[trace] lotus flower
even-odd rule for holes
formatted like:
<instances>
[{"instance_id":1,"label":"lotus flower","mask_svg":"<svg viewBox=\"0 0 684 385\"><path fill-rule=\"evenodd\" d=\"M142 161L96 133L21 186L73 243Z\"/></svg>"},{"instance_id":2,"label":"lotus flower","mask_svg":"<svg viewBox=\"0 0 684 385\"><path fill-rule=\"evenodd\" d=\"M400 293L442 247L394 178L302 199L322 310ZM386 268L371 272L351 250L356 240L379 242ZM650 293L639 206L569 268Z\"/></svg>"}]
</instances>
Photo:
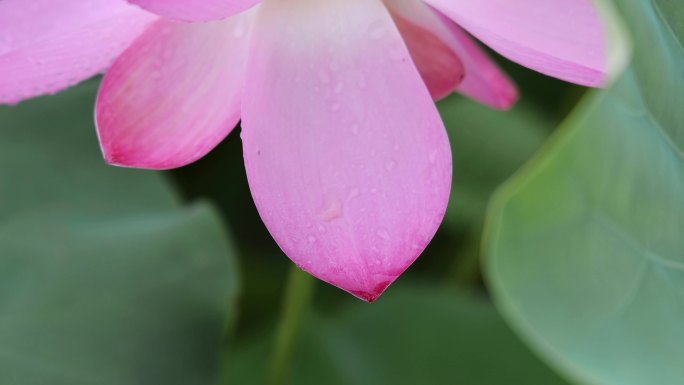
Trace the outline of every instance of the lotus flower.
<instances>
[{"instance_id":1,"label":"lotus flower","mask_svg":"<svg viewBox=\"0 0 684 385\"><path fill-rule=\"evenodd\" d=\"M456 91L495 108L507 109L516 101L516 88L471 38L470 34L507 58L545 74L587 86L603 85L609 72L605 23L591 0L337 0L93 0L1 0L0 5L0 103L11 104L27 98L58 91L106 70L96 102L97 130L106 161L114 165L164 170L192 163L214 148L241 120L245 165L252 194L262 219L281 248L302 269L365 300L373 301L417 258L434 235L444 215L450 192L452 168L449 142L434 101Z\"/></svg>"}]
</instances>

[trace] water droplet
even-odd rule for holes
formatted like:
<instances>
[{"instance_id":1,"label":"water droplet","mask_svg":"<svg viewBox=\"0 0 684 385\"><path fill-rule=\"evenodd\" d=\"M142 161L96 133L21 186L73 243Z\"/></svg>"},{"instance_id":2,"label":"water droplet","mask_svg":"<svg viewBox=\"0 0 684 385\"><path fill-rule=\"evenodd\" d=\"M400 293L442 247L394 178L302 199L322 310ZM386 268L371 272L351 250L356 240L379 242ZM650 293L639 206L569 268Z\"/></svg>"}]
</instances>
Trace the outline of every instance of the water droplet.
<instances>
[{"instance_id":1,"label":"water droplet","mask_svg":"<svg viewBox=\"0 0 684 385\"><path fill-rule=\"evenodd\" d=\"M390 236L387 230L383 228L377 231L376 234L378 237L384 240L389 240L390 238Z\"/></svg>"},{"instance_id":2,"label":"water droplet","mask_svg":"<svg viewBox=\"0 0 684 385\"><path fill-rule=\"evenodd\" d=\"M431 164L435 164L437 158L438 152L436 149L429 154L429 160Z\"/></svg>"},{"instance_id":3,"label":"water droplet","mask_svg":"<svg viewBox=\"0 0 684 385\"><path fill-rule=\"evenodd\" d=\"M352 200L360 195L360 191L358 188L354 188L350 190L347 196L347 200Z\"/></svg>"},{"instance_id":4,"label":"water droplet","mask_svg":"<svg viewBox=\"0 0 684 385\"><path fill-rule=\"evenodd\" d=\"M342 215L342 205L339 199L330 199L324 207L320 212L319 215L321 219L327 222L334 220Z\"/></svg>"},{"instance_id":5,"label":"water droplet","mask_svg":"<svg viewBox=\"0 0 684 385\"><path fill-rule=\"evenodd\" d=\"M390 160L386 163L385 167L387 171L391 171L395 169L397 164L396 165L396 161L392 160Z\"/></svg>"}]
</instances>

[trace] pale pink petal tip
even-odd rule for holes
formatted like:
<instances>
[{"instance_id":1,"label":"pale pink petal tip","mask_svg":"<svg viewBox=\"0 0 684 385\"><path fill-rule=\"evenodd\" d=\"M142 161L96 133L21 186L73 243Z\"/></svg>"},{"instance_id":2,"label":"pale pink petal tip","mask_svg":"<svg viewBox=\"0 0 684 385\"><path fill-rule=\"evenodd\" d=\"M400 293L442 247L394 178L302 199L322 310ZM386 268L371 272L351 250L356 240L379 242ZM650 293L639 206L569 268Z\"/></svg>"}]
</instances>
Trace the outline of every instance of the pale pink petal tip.
<instances>
[{"instance_id":1,"label":"pale pink petal tip","mask_svg":"<svg viewBox=\"0 0 684 385\"><path fill-rule=\"evenodd\" d=\"M282 250L302 269L366 301L372 302L421 254L439 227L447 206L451 185L451 152L445 129L434 104L389 14L380 2L364 0L327 0L323 6L311 7L307 1L267 2L262 5L255 25L244 93L242 135L246 170L252 195L263 221Z\"/></svg>"},{"instance_id":2,"label":"pale pink petal tip","mask_svg":"<svg viewBox=\"0 0 684 385\"><path fill-rule=\"evenodd\" d=\"M201 21L220 20L244 11L256 5L261 0L154 0L126 0L158 15L177 20L184 21Z\"/></svg>"},{"instance_id":3,"label":"pale pink petal tip","mask_svg":"<svg viewBox=\"0 0 684 385\"><path fill-rule=\"evenodd\" d=\"M247 45L245 37L251 24L251 13L245 13L226 21L197 24L177 22L166 19L159 20L116 61L103 80L96 104L96 121L101 146L105 160L112 165L151 169L169 169L183 166L201 158L223 140L239 121Z\"/></svg>"},{"instance_id":4,"label":"pale pink petal tip","mask_svg":"<svg viewBox=\"0 0 684 385\"><path fill-rule=\"evenodd\" d=\"M491 106L497 109L504 110L509 110L516 104L519 98L518 90L514 83L507 78L493 79L490 81L499 85L494 88L494 92L491 97Z\"/></svg>"}]
</instances>

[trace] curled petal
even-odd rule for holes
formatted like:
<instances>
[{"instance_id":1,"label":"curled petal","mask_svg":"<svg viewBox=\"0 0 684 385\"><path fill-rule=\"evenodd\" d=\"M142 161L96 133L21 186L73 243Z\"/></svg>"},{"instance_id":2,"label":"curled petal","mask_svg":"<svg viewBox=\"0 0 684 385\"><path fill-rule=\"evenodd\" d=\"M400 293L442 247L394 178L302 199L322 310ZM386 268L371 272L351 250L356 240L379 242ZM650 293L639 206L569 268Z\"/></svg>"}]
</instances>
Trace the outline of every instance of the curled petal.
<instances>
[{"instance_id":1,"label":"curled petal","mask_svg":"<svg viewBox=\"0 0 684 385\"><path fill-rule=\"evenodd\" d=\"M307 0L263 3L254 31L254 43L248 63L243 113L243 140L245 163L251 191L263 221L284 252L304 270L367 301L373 301L418 257L436 232L445 212L451 185L451 160L449 143L437 110L389 14L380 2L364 0L331 0L313 3Z\"/></svg>"},{"instance_id":2,"label":"curled petal","mask_svg":"<svg viewBox=\"0 0 684 385\"><path fill-rule=\"evenodd\" d=\"M1 0L0 5L0 104L13 104L32 97L57 92L104 71L121 52L155 20L155 16L131 6L119 0L31 0Z\"/></svg>"},{"instance_id":3,"label":"curled petal","mask_svg":"<svg viewBox=\"0 0 684 385\"><path fill-rule=\"evenodd\" d=\"M96 121L102 149L106 160L115 165L153 169L167 169L183 166L202 157L224 139L239 121L241 96L251 14L244 14L224 21L196 24L177 22L166 19L159 20L116 61L103 80L96 104Z\"/></svg>"},{"instance_id":4,"label":"curled petal","mask_svg":"<svg viewBox=\"0 0 684 385\"><path fill-rule=\"evenodd\" d=\"M504 56L525 66L551 76L574 83L589 86L600 86L607 80L608 72L605 31L599 11L592 0L425 0L425 2L442 12L479 39Z\"/></svg>"},{"instance_id":5,"label":"curled petal","mask_svg":"<svg viewBox=\"0 0 684 385\"><path fill-rule=\"evenodd\" d=\"M414 18L412 13L404 14L405 9L393 7L390 3L388 9L407 46L413 60L434 100L442 99L452 93L462 82L465 75L465 67L456 52L452 49L436 34L432 30L432 26L423 24ZM428 8L416 0L408 0L419 6ZM389 2L404 2L400 0L387 1Z\"/></svg>"},{"instance_id":6,"label":"curled petal","mask_svg":"<svg viewBox=\"0 0 684 385\"><path fill-rule=\"evenodd\" d=\"M184 21L206 21L223 19L230 16L240 13L256 5L261 0L128 0L130 3L135 4L149 11L168 18Z\"/></svg>"},{"instance_id":7,"label":"curled petal","mask_svg":"<svg viewBox=\"0 0 684 385\"><path fill-rule=\"evenodd\" d=\"M409 23L428 33L440 42L440 44L411 44L411 39L407 39L408 33L398 24L415 62L435 99L439 99L453 92L457 91L494 108L509 109L517 100L517 90L512 82L474 41L460 27L437 11L426 5L420 0L386 0L387 7L392 10L395 20L404 19L405 23ZM458 58L459 63L450 63L446 58L450 56ZM447 81L458 76L463 77L458 81ZM446 79L440 82L430 81L426 79ZM433 63L427 66L421 66L420 63ZM444 58L437 61L433 58Z\"/></svg>"}]
</instances>

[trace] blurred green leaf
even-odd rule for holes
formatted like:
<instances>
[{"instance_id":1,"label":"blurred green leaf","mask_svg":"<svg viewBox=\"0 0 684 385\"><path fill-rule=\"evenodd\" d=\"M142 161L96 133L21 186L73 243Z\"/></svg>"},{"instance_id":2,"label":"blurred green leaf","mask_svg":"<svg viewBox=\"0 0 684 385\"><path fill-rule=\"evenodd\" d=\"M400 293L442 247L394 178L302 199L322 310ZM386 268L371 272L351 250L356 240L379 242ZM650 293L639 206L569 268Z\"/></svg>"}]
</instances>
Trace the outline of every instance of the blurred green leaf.
<instances>
[{"instance_id":1,"label":"blurred green leaf","mask_svg":"<svg viewBox=\"0 0 684 385\"><path fill-rule=\"evenodd\" d=\"M442 385L507 385L514 384L537 385L561 385L565 383L533 356L512 333L489 303L432 289L399 290L371 305L357 303L325 317L313 317L303 327L301 340L294 362L290 384L362 385L371 384L414 385L419 384ZM229 358L222 385L248 385L261 383L264 379L271 340L263 335L245 344L236 346Z\"/></svg>"},{"instance_id":2,"label":"blurred green leaf","mask_svg":"<svg viewBox=\"0 0 684 385\"><path fill-rule=\"evenodd\" d=\"M498 111L472 101L458 95L454 95L439 103L439 108L447 128L452 146L454 165L454 184L446 222L457 228L473 226L478 235L484 219L487 203L495 189L515 172L539 147L552 128L555 122L526 102L521 102L510 111Z\"/></svg>"},{"instance_id":3,"label":"blurred green leaf","mask_svg":"<svg viewBox=\"0 0 684 385\"><path fill-rule=\"evenodd\" d=\"M92 108L96 84L92 82L60 95L28 102L16 107L0 107L0 287L0 383L16 385L63 385L212 384L218 367L222 336L232 314L226 314L237 293L237 275L232 253L219 219L206 204L184 209L160 174L119 169L105 165L99 153L92 121Z\"/></svg>"},{"instance_id":4,"label":"blurred green leaf","mask_svg":"<svg viewBox=\"0 0 684 385\"><path fill-rule=\"evenodd\" d=\"M498 111L474 102L459 95L453 95L437 104L449 133L454 163L453 188L443 227L430 247L441 247L445 253L444 263L435 267L440 271L447 271L448 283L462 287L473 287L481 277L479 264L480 242L487 204L496 188L514 173L540 146L555 124L555 119L537 109L535 105L523 100L510 111Z\"/></svg>"},{"instance_id":5,"label":"blurred green leaf","mask_svg":"<svg viewBox=\"0 0 684 385\"><path fill-rule=\"evenodd\" d=\"M243 257L240 261L240 269L242 285L240 296L240 314L237 327L239 333L268 324L270 319L277 317L286 275L291 262L283 253L266 229L256 209L248 185L242 153L242 143L240 137L240 127L237 127L217 148L195 163L172 171L172 175L180 191L189 199L209 199L215 205L230 228L239 255Z\"/></svg>"},{"instance_id":6,"label":"blurred green leaf","mask_svg":"<svg viewBox=\"0 0 684 385\"><path fill-rule=\"evenodd\" d=\"M487 240L488 278L505 315L527 340L551 362L580 383L620 385L672 385L684 383L684 186L684 14L679 0L620 0L620 4L635 39L635 58L632 68L611 90L593 93L578 109L551 145L500 191L492 206Z\"/></svg>"}]
</instances>

